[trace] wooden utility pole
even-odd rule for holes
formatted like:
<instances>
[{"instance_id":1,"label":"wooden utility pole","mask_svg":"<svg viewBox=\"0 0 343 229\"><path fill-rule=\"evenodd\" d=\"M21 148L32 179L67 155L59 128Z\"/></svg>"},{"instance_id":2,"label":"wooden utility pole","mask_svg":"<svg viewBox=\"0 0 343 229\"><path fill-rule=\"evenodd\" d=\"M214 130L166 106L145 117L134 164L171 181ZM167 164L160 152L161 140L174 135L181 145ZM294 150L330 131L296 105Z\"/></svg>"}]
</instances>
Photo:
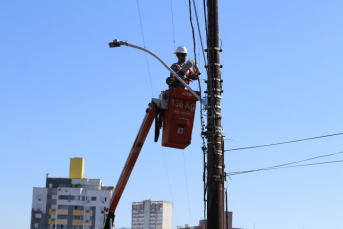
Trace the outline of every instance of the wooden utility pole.
<instances>
[{"instance_id":1,"label":"wooden utility pole","mask_svg":"<svg viewBox=\"0 0 343 229\"><path fill-rule=\"evenodd\" d=\"M208 66L208 75L207 86L208 100L207 123L207 129L206 133L207 143L207 229L224 229L224 185L225 176L223 159L224 161L222 143L223 139L221 123L221 92L222 94L221 83L222 83L220 69L221 68L219 54L220 50L219 45L218 7L218 0L207 0L208 22L207 47Z\"/></svg>"}]
</instances>

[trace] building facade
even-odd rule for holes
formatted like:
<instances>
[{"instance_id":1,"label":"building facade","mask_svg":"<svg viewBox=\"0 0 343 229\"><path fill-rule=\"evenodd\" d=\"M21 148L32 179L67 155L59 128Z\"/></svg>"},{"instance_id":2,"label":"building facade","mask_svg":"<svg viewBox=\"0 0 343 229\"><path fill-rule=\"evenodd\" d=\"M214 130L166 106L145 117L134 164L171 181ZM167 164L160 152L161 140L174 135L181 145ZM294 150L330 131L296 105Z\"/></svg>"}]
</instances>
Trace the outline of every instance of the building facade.
<instances>
[{"instance_id":1,"label":"building facade","mask_svg":"<svg viewBox=\"0 0 343 229\"><path fill-rule=\"evenodd\" d=\"M173 203L166 201L160 201L146 200L142 202L132 202L132 223L131 225L132 229L172 229L172 221Z\"/></svg>"},{"instance_id":2,"label":"building facade","mask_svg":"<svg viewBox=\"0 0 343 229\"><path fill-rule=\"evenodd\" d=\"M108 186L110 187L103 186L101 179L85 179L83 175L83 158L71 158L70 169L70 174L69 178L52 178L47 175L45 187L39 188L33 188L32 208L31 219L31 229L101 229L103 225L104 215L104 210L109 207L109 203L113 193L114 187Z\"/></svg>"}]
</instances>

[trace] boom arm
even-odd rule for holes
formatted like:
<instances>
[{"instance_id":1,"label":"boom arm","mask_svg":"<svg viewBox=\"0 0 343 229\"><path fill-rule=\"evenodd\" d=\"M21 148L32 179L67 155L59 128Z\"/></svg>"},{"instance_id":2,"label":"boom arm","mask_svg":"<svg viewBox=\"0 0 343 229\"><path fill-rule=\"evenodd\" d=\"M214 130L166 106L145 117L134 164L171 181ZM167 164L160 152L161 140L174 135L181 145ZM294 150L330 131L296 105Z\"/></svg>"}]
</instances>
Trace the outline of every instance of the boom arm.
<instances>
[{"instance_id":1,"label":"boom arm","mask_svg":"<svg viewBox=\"0 0 343 229\"><path fill-rule=\"evenodd\" d=\"M104 228L107 229L111 228L114 220L114 213L127 183L132 171L138 157L148 134L154 119L155 115L155 108L149 103L149 107L146 111L146 114L144 118L138 133L132 147L129 155L123 169L119 179L116 186L110 202L109 212L107 212L107 216L105 216L105 224Z\"/></svg>"}]
</instances>

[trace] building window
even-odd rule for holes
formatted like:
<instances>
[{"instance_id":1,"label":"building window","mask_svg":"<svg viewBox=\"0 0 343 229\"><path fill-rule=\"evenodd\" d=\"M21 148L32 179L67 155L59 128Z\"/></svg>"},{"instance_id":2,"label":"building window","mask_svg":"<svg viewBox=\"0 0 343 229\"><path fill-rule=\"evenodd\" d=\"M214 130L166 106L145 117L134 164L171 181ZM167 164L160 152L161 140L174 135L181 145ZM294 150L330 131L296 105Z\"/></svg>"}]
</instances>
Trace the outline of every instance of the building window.
<instances>
[{"instance_id":1,"label":"building window","mask_svg":"<svg viewBox=\"0 0 343 229\"><path fill-rule=\"evenodd\" d=\"M60 200L68 200L69 198L69 196L65 195L59 195L58 198Z\"/></svg>"},{"instance_id":2,"label":"building window","mask_svg":"<svg viewBox=\"0 0 343 229\"><path fill-rule=\"evenodd\" d=\"M77 226L73 225L72 229L83 229L83 226Z\"/></svg>"},{"instance_id":3,"label":"building window","mask_svg":"<svg viewBox=\"0 0 343 229\"><path fill-rule=\"evenodd\" d=\"M35 226L35 229L37 228L38 229L42 228L41 227L41 224L37 223L36 222L34 226Z\"/></svg>"},{"instance_id":4,"label":"building window","mask_svg":"<svg viewBox=\"0 0 343 229\"><path fill-rule=\"evenodd\" d=\"M91 197L92 202L93 201L96 201L96 197Z\"/></svg>"},{"instance_id":5,"label":"building window","mask_svg":"<svg viewBox=\"0 0 343 229\"><path fill-rule=\"evenodd\" d=\"M67 229L67 225L57 224L57 227L55 228L60 229Z\"/></svg>"},{"instance_id":6,"label":"building window","mask_svg":"<svg viewBox=\"0 0 343 229\"><path fill-rule=\"evenodd\" d=\"M73 216L73 219L78 220L83 220L83 216Z\"/></svg>"},{"instance_id":7,"label":"building window","mask_svg":"<svg viewBox=\"0 0 343 229\"><path fill-rule=\"evenodd\" d=\"M58 209L68 209L68 206L66 205L58 205Z\"/></svg>"},{"instance_id":8,"label":"building window","mask_svg":"<svg viewBox=\"0 0 343 229\"><path fill-rule=\"evenodd\" d=\"M41 201L43 197L43 195L41 194L37 194L37 197L38 201Z\"/></svg>"},{"instance_id":9,"label":"building window","mask_svg":"<svg viewBox=\"0 0 343 229\"><path fill-rule=\"evenodd\" d=\"M73 200L81 200L81 197L79 196L73 196Z\"/></svg>"},{"instance_id":10,"label":"building window","mask_svg":"<svg viewBox=\"0 0 343 229\"><path fill-rule=\"evenodd\" d=\"M100 197L100 201L104 202L108 199L106 197Z\"/></svg>"},{"instance_id":11,"label":"building window","mask_svg":"<svg viewBox=\"0 0 343 229\"><path fill-rule=\"evenodd\" d=\"M37 204L36 207L37 210L41 210L42 212L42 205L41 204Z\"/></svg>"},{"instance_id":12,"label":"building window","mask_svg":"<svg viewBox=\"0 0 343 229\"><path fill-rule=\"evenodd\" d=\"M41 218L42 216L42 214L35 214L35 218Z\"/></svg>"},{"instance_id":13,"label":"building window","mask_svg":"<svg viewBox=\"0 0 343 229\"><path fill-rule=\"evenodd\" d=\"M84 206L74 206L74 209L77 210L84 210Z\"/></svg>"},{"instance_id":14,"label":"building window","mask_svg":"<svg viewBox=\"0 0 343 229\"><path fill-rule=\"evenodd\" d=\"M57 215L57 219L67 219L67 215Z\"/></svg>"}]
</instances>

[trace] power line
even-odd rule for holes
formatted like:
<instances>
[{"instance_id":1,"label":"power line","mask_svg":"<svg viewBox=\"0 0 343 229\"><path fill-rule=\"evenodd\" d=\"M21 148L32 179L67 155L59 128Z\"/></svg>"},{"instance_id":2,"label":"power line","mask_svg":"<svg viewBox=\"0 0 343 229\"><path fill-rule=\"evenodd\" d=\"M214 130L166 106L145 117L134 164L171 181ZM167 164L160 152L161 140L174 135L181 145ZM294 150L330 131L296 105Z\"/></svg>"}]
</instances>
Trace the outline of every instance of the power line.
<instances>
[{"instance_id":1,"label":"power line","mask_svg":"<svg viewBox=\"0 0 343 229\"><path fill-rule=\"evenodd\" d=\"M199 22L198 17L196 6L195 1L193 0L194 11L195 13L197 24L199 36L201 43L200 41L201 45L203 54L204 62L205 66L206 65L206 61L205 54L203 46L203 43L201 33Z\"/></svg>"},{"instance_id":2,"label":"power line","mask_svg":"<svg viewBox=\"0 0 343 229\"><path fill-rule=\"evenodd\" d=\"M174 51L175 49L175 39L174 26L173 13L172 0L170 0L171 8L172 22L173 33L173 37Z\"/></svg>"},{"instance_id":3,"label":"power line","mask_svg":"<svg viewBox=\"0 0 343 229\"><path fill-rule=\"evenodd\" d=\"M139 15L140 21L141 31L143 39L144 48L146 48L144 34L143 29L141 16L139 4L138 0L137 1L137 3ZM152 95L154 98L154 95L152 83L151 77L149 64L148 59L146 51L145 54L148 70L150 82L151 85Z\"/></svg>"},{"instance_id":4,"label":"power line","mask_svg":"<svg viewBox=\"0 0 343 229\"><path fill-rule=\"evenodd\" d=\"M275 166L267 167L269 170L269 168L280 167L284 166L298 163L307 161L317 159L319 158L331 156L343 153L343 151L341 151L341 152L329 154L318 156L302 160L294 162L283 164Z\"/></svg>"},{"instance_id":5,"label":"power line","mask_svg":"<svg viewBox=\"0 0 343 229\"><path fill-rule=\"evenodd\" d=\"M205 0L203 0L204 15L205 24L206 36L206 40L207 42L208 34L208 26L206 14L206 5Z\"/></svg>"},{"instance_id":6,"label":"power line","mask_svg":"<svg viewBox=\"0 0 343 229\"><path fill-rule=\"evenodd\" d=\"M281 169L290 168L301 167L317 165L328 164L332 163L336 163L343 162L343 160L339 160L337 161L332 161L316 163L308 164L299 165L293 166L277 167L266 168L262 169L246 171L239 172L232 174L227 174L227 176L239 175L241 174L254 172L266 170Z\"/></svg>"},{"instance_id":7,"label":"power line","mask_svg":"<svg viewBox=\"0 0 343 229\"><path fill-rule=\"evenodd\" d=\"M290 168L304 166L310 165L323 164L327 163L329 162L320 163L308 164L292 166L285 166L288 165L295 164L303 162L320 158L327 157L343 153L343 151L340 151L340 152L323 155L318 156L302 160L288 163L272 166L264 168L254 170L240 171L235 172L231 172L227 174L229 176L236 175L240 174L253 172L266 170L277 169L286 168ZM338 162L337 160L336 162Z\"/></svg>"},{"instance_id":8,"label":"power line","mask_svg":"<svg viewBox=\"0 0 343 229\"><path fill-rule=\"evenodd\" d=\"M205 139L203 135L201 135L202 141L202 147L204 160L203 163L204 168L203 172L204 190L204 220L206 217L206 192L207 188L206 177L206 152ZM197 63L196 58L196 43L195 38L194 29L192 21L191 2L191 0L189 0L189 5L190 23L191 25L193 38L194 52L195 63ZM199 34L201 40L201 44L203 52L204 58L204 63L206 64L205 56L202 41L199 23L198 21L198 17L194 0L193 0L194 10L197 22ZM200 110L199 108L200 114L201 132L204 132L204 128L203 113L202 114L203 108L201 102L200 105ZM202 91L201 86L200 77L198 77L198 85L200 93L200 98L202 95Z\"/></svg>"},{"instance_id":9,"label":"power line","mask_svg":"<svg viewBox=\"0 0 343 229\"><path fill-rule=\"evenodd\" d=\"M189 6L190 22L192 30L193 41L193 45L194 53L195 63L197 63L196 60L196 47L195 36L193 24L192 19L191 4L191 0L189 0Z\"/></svg>"},{"instance_id":10,"label":"power line","mask_svg":"<svg viewBox=\"0 0 343 229\"><path fill-rule=\"evenodd\" d=\"M191 226L192 224L192 218L191 211L190 200L189 196L188 183L187 179L186 166L185 158L184 149L183 151L184 167L186 182L187 195L188 199L189 210L190 218Z\"/></svg>"},{"instance_id":11,"label":"power line","mask_svg":"<svg viewBox=\"0 0 343 229\"><path fill-rule=\"evenodd\" d=\"M231 151L240 150L256 148L271 146L285 144L298 142L303 141L316 139L335 136L340 135L342 135L343 133L336 133L338 134L333 134L321 136L309 138L296 140L284 142L271 144L255 146L239 148L232 149L226 150L223 151Z\"/></svg>"},{"instance_id":12,"label":"power line","mask_svg":"<svg viewBox=\"0 0 343 229\"><path fill-rule=\"evenodd\" d=\"M168 172L166 162L164 153L163 148L164 147L161 147L163 156L164 163L167 177L169 188L171 197L173 204L174 208L173 206L173 211L175 211L175 216L178 226L179 224L178 219L175 208L175 204L173 200L173 198L170 182Z\"/></svg>"}]
</instances>

